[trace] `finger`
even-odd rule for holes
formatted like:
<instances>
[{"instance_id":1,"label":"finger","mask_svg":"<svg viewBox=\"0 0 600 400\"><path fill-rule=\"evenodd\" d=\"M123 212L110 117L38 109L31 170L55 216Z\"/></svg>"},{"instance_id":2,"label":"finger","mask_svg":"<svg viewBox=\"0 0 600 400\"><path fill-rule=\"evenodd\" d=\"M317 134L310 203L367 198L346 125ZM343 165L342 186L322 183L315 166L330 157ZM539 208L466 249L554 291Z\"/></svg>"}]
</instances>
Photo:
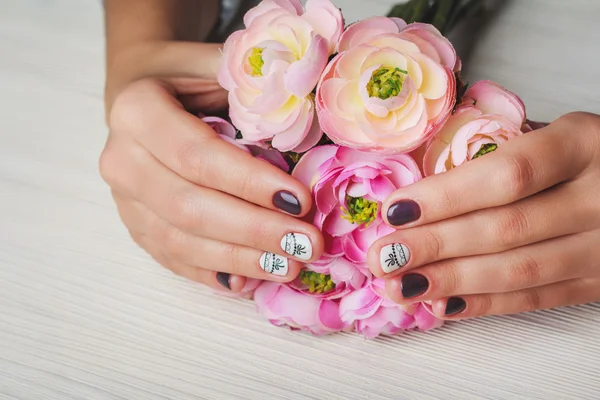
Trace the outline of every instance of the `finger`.
<instances>
[{"instance_id":1,"label":"finger","mask_svg":"<svg viewBox=\"0 0 600 400\"><path fill-rule=\"evenodd\" d=\"M203 284L215 290L224 292L239 293L242 291L246 283L247 277L208 270L184 264L173 259L160 250L159 246L155 243L147 236L134 234L135 241L143 248L160 264L174 273L187 279L195 282Z\"/></svg>"},{"instance_id":2,"label":"finger","mask_svg":"<svg viewBox=\"0 0 600 400\"><path fill-rule=\"evenodd\" d=\"M511 292L569 280L584 276L600 276L600 271L597 271L597 260L600 256L600 248L596 245L600 240L600 230L586 233L558 238L538 243L501 253L481 256L460 258L431 264L390 279L386 281L386 290L391 299L399 303L409 303L457 296L474 294Z\"/></svg>"},{"instance_id":3,"label":"finger","mask_svg":"<svg viewBox=\"0 0 600 400\"><path fill-rule=\"evenodd\" d=\"M436 300L431 303L430 307L434 315L447 319L462 319L493 315L514 314L593 302L600 299L600 278L591 278L589 279L579 279L561 282L535 288L506 293L475 295Z\"/></svg>"},{"instance_id":4,"label":"finger","mask_svg":"<svg viewBox=\"0 0 600 400\"><path fill-rule=\"evenodd\" d=\"M220 192L195 185L181 178L158 163L147 152L141 151L134 157L130 157L120 162L123 172L119 175L124 182L117 184L124 192L129 193L161 218L178 228L193 235L252 248L281 255L293 257L303 262L314 261L322 254L324 245L322 235L318 229L313 225L291 216L265 209Z\"/></svg>"},{"instance_id":5,"label":"finger","mask_svg":"<svg viewBox=\"0 0 600 400\"><path fill-rule=\"evenodd\" d=\"M593 198L578 196L581 191L580 183L576 181L563 184L517 202L504 206L486 209L435 223L397 231L375 242L368 253L369 266L375 275L382 277L420 267L440 260L500 252L549 239L594 229L600 226L600 216L594 211L597 207ZM401 248L407 256L405 262L390 264L390 257ZM564 214L565 218L548 218Z\"/></svg>"},{"instance_id":6,"label":"finger","mask_svg":"<svg viewBox=\"0 0 600 400\"><path fill-rule=\"evenodd\" d=\"M394 192L384 203L383 211L387 222L394 226L410 226L423 225L468 213L477 210L509 204L572 178L584 170L591 158L591 150L581 141L565 139L569 125L559 120L545 128L534 131L507 142L491 153L439 175L434 175Z\"/></svg>"},{"instance_id":7,"label":"finger","mask_svg":"<svg viewBox=\"0 0 600 400\"><path fill-rule=\"evenodd\" d=\"M121 213L125 216L126 224L138 227L149 239L152 244L157 246L168 258L182 264L197 268L223 272L231 275L282 282L287 282L296 278L303 266L300 262L268 252L261 251L229 243L192 236L180 230L159 217L155 216L142 204L138 202L125 201L120 204Z\"/></svg>"},{"instance_id":8,"label":"finger","mask_svg":"<svg viewBox=\"0 0 600 400\"><path fill-rule=\"evenodd\" d=\"M197 185L209 187L267 208L279 210L295 215L304 215L311 209L311 197L308 189L298 181L283 171L266 162L256 158L233 145L224 141L203 121L183 110L180 103L175 101L173 88L154 81L139 81L123 92L116 101L111 118L111 125L127 132L135 132L135 139L159 161L180 176Z\"/></svg>"}]
</instances>

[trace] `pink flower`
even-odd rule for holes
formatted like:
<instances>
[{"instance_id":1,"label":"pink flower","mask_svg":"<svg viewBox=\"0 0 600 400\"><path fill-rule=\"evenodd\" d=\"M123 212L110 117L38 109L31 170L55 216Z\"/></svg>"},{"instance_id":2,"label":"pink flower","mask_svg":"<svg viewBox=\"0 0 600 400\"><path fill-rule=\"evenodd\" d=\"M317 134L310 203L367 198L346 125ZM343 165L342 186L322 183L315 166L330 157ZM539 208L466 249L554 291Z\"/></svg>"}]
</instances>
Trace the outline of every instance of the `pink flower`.
<instances>
[{"instance_id":1,"label":"pink flower","mask_svg":"<svg viewBox=\"0 0 600 400\"><path fill-rule=\"evenodd\" d=\"M448 118L455 103L456 79L454 73L461 67L452 44L431 25L416 23L408 25L399 18L373 17L350 26L343 34L338 47L340 53L329 63L317 87L316 106L322 128L335 143L355 148L384 153L408 152L415 149L437 132Z\"/></svg>"},{"instance_id":2,"label":"pink flower","mask_svg":"<svg viewBox=\"0 0 600 400\"><path fill-rule=\"evenodd\" d=\"M341 331L348 326L341 321L339 314L339 305L337 301L328 299L324 296L316 296L293 288L288 285L273 282L265 281L255 290L254 298L259 314L263 315L273 324L277 326L287 326L317 335L321 335Z\"/></svg>"},{"instance_id":3,"label":"pink flower","mask_svg":"<svg viewBox=\"0 0 600 400\"><path fill-rule=\"evenodd\" d=\"M421 303L405 308L384 297L384 280L375 278L370 284L343 297L340 302L340 315L343 322L349 324L354 324L356 332L363 334L367 338L373 338L382 334L393 335L404 330L416 328L423 330L433 329L442 325L443 321L434 317Z\"/></svg>"},{"instance_id":4,"label":"pink flower","mask_svg":"<svg viewBox=\"0 0 600 400\"><path fill-rule=\"evenodd\" d=\"M519 97L491 81L479 81L467 90L461 103L441 130L427 145L423 163L423 169L426 176L444 172L480 156L495 150L501 144L532 129L526 123L526 115L525 108Z\"/></svg>"},{"instance_id":5,"label":"pink flower","mask_svg":"<svg viewBox=\"0 0 600 400\"><path fill-rule=\"evenodd\" d=\"M293 170L292 175L310 188L314 196L316 207L313 222L323 233L325 241L325 257L345 257L351 262L360 264L366 262L366 254L372 243L381 237L389 234L395 230L384 223L380 215L380 204L396 189L409 185L421 179L421 174L415 161L408 155L400 154L388 156L358 151L350 148L329 145L314 148L305 154Z\"/></svg>"},{"instance_id":6,"label":"pink flower","mask_svg":"<svg viewBox=\"0 0 600 400\"><path fill-rule=\"evenodd\" d=\"M227 40L224 47L222 63L218 78L220 83L229 93L230 116L235 126L242 132L244 139L253 142L271 141L272 146L278 150L303 152L314 146L321 138L322 132L315 114L313 91L343 30L343 18L340 11L328 0L308 0L305 9L299 0L265 0L249 11L244 18L246 29L235 32Z\"/></svg>"},{"instance_id":7,"label":"pink flower","mask_svg":"<svg viewBox=\"0 0 600 400\"><path fill-rule=\"evenodd\" d=\"M236 139L237 132L234 126L227 121L219 117L209 116L204 116L200 115L200 118L206 123L218 134L220 138L236 146L242 150L279 168L286 172L289 172L289 166L286 162L281 153L276 150L267 148L266 146L251 145L248 141L241 139Z\"/></svg>"},{"instance_id":8,"label":"pink flower","mask_svg":"<svg viewBox=\"0 0 600 400\"><path fill-rule=\"evenodd\" d=\"M361 288L372 275L365 263L360 264L354 263L343 257L327 257L325 256L311 264L307 265L307 269L314 272L330 276L332 281L336 283L336 289L349 290L353 290Z\"/></svg>"}]
</instances>

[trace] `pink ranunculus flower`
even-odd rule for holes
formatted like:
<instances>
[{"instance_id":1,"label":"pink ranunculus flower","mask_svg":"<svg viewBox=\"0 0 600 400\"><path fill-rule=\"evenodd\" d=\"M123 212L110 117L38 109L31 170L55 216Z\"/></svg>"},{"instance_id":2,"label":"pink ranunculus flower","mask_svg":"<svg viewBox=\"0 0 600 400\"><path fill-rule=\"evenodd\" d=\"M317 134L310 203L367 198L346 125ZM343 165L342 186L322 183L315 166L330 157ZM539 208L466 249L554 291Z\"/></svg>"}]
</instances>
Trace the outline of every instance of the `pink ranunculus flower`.
<instances>
[{"instance_id":1,"label":"pink ranunculus flower","mask_svg":"<svg viewBox=\"0 0 600 400\"><path fill-rule=\"evenodd\" d=\"M254 300L259 314L263 315L273 324L277 326L288 326L293 329L309 332L315 335L322 335L341 331L349 326L341 321L339 313L339 301L327 298L327 296L313 295L307 292L298 290L287 284L265 281L254 291Z\"/></svg>"},{"instance_id":2,"label":"pink ranunculus flower","mask_svg":"<svg viewBox=\"0 0 600 400\"><path fill-rule=\"evenodd\" d=\"M415 23L407 25L403 20L395 18L373 17L352 25L344 32L338 46L339 54L329 63L317 87L316 102L317 111L322 128L335 143L345 146L388 154L414 150L436 133L448 118L455 104L456 92L456 74L461 66L452 44L432 26L427 24Z\"/></svg>"},{"instance_id":3,"label":"pink ranunculus flower","mask_svg":"<svg viewBox=\"0 0 600 400\"><path fill-rule=\"evenodd\" d=\"M222 63L218 77L219 82L229 93L230 117L245 139L251 142L271 141L272 146L281 151L303 152L316 145L323 135L316 116L313 91L343 30L343 18L341 12L328 0L308 0L305 7L297 0L265 0L246 14L244 20L246 28L231 35L225 43Z\"/></svg>"},{"instance_id":4,"label":"pink ranunculus flower","mask_svg":"<svg viewBox=\"0 0 600 400\"><path fill-rule=\"evenodd\" d=\"M415 160L406 154L386 155L364 152L350 148L333 145L315 147L305 154L293 170L292 175L310 188L313 194L316 206L312 223L321 230L325 238L325 257L344 257L356 264L365 263L368 249L374 241L393 232L393 228L384 223L380 213L381 203L396 189L407 186L421 179L421 174Z\"/></svg>"},{"instance_id":5,"label":"pink ranunculus flower","mask_svg":"<svg viewBox=\"0 0 600 400\"><path fill-rule=\"evenodd\" d=\"M332 281L336 283L336 289L349 290L349 291L358 289L364 286L365 282L371 278L372 274L365 263L360 264L354 263L343 257L332 257L323 256L319 260L307 265L307 269L314 272L330 276Z\"/></svg>"},{"instance_id":6,"label":"pink ranunculus flower","mask_svg":"<svg viewBox=\"0 0 600 400\"><path fill-rule=\"evenodd\" d=\"M343 322L347 324L354 324L356 332L362 334L367 338L373 338L383 334L393 335L404 330L417 328L423 330L428 330L441 326L443 322L432 314L420 303L407 307L400 306L389 299L385 296L385 282L381 279L374 279L366 286L343 297L340 302L340 315Z\"/></svg>"},{"instance_id":7,"label":"pink ranunculus flower","mask_svg":"<svg viewBox=\"0 0 600 400\"><path fill-rule=\"evenodd\" d=\"M426 150L423 160L423 169L426 176L444 172L494 150L505 142L531 130L530 126L526 122L526 114L524 105L520 98L494 82L488 81L478 81L466 91L461 104L457 106L454 114L449 119L444 126L426 145Z\"/></svg>"},{"instance_id":8,"label":"pink ranunculus flower","mask_svg":"<svg viewBox=\"0 0 600 400\"><path fill-rule=\"evenodd\" d=\"M220 138L234 145L244 151L251 154L256 158L264 160L286 172L289 172L289 166L280 152L276 150L268 148L267 146L260 146L254 145L246 140L242 139L236 139L237 131L233 125L227 121L219 117L211 116L206 116L200 115L201 119L206 123L218 134Z\"/></svg>"}]
</instances>

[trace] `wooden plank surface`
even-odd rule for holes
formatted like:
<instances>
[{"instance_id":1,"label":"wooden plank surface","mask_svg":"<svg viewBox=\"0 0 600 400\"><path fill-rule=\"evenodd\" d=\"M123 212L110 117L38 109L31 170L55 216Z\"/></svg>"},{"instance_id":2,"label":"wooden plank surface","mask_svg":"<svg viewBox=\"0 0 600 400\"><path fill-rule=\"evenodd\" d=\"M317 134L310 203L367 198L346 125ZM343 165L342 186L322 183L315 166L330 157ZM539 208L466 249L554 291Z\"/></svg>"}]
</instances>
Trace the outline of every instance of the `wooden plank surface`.
<instances>
[{"instance_id":1,"label":"wooden plank surface","mask_svg":"<svg viewBox=\"0 0 600 400\"><path fill-rule=\"evenodd\" d=\"M350 333L319 339L273 327L256 314L251 303L217 297L203 288L180 279L162 269L132 243L118 219L114 205L97 171L97 159L106 137L102 107L103 57L101 10L98 1L68 0L0 0L0 399L484 399L600 399L600 306L595 304L524 315L490 318L449 325L437 331L366 341ZM596 0L513 0L508 4L482 35L469 61L468 78L493 78L523 96L532 118L547 121L573 109L600 112L600 24L600 2ZM385 12L393 1L337 0L351 20Z\"/></svg>"}]
</instances>

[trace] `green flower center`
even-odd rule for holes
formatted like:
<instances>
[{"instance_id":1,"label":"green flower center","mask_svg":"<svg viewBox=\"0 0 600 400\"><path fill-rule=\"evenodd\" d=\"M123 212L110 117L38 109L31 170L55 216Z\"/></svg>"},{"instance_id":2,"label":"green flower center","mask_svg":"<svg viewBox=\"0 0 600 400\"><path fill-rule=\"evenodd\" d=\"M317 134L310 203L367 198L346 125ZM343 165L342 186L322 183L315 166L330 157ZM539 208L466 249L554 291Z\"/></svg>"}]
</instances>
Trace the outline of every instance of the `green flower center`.
<instances>
[{"instance_id":1,"label":"green flower center","mask_svg":"<svg viewBox=\"0 0 600 400\"><path fill-rule=\"evenodd\" d=\"M377 202L367 200L361 197L355 198L347 196L346 201L346 207L342 207L343 214L342 218L353 224L364 224L368 227L370 223L377 218L378 206Z\"/></svg>"},{"instance_id":2,"label":"green flower center","mask_svg":"<svg viewBox=\"0 0 600 400\"><path fill-rule=\"evenodd\" d=\"M307 270L302 270L300 273L299 278L302 283L308 287L308 291L312 294L315 293L320 294L328 292L335 289L335 284L329 275L322 274Z\"/></svg>"},{"instance_id":3,"label":"green flower center","mask_svg":"<svg viewBox=\"0 0 600 400\"><path fill-rule=\"evenodd\" d=\"M248 58L248 62L252 69L251 76L262 76L262 68L264 64L264 61L262 57L263 50L265 49L254 47L251 54Z\"/></svg>"},{"instance_id":4,"label":"green flower center","mask_svg":"<svg viewBox=\"0 0 600 400\"><path fill-rule=\"evenodd\" d=\"M396 96L401 92L404 80L408 73L408 71L392 67L381 67L374 71L370 80L367 85L367 91L370 97L377 97L383 100Z\"/></svg>"},{"instance_id":5,"label":"green flower center","mask_svg":"<svg viewBox=\"0 0 600 400\"><path fill-rule=\"evenodd\" d=\"M499 145L492 143L488 143L490 144L485 144L481 146L480 150L473 156L473 160L479 157L492 152L496 150L498 146Z\"/></svg>"}]
</instances>

